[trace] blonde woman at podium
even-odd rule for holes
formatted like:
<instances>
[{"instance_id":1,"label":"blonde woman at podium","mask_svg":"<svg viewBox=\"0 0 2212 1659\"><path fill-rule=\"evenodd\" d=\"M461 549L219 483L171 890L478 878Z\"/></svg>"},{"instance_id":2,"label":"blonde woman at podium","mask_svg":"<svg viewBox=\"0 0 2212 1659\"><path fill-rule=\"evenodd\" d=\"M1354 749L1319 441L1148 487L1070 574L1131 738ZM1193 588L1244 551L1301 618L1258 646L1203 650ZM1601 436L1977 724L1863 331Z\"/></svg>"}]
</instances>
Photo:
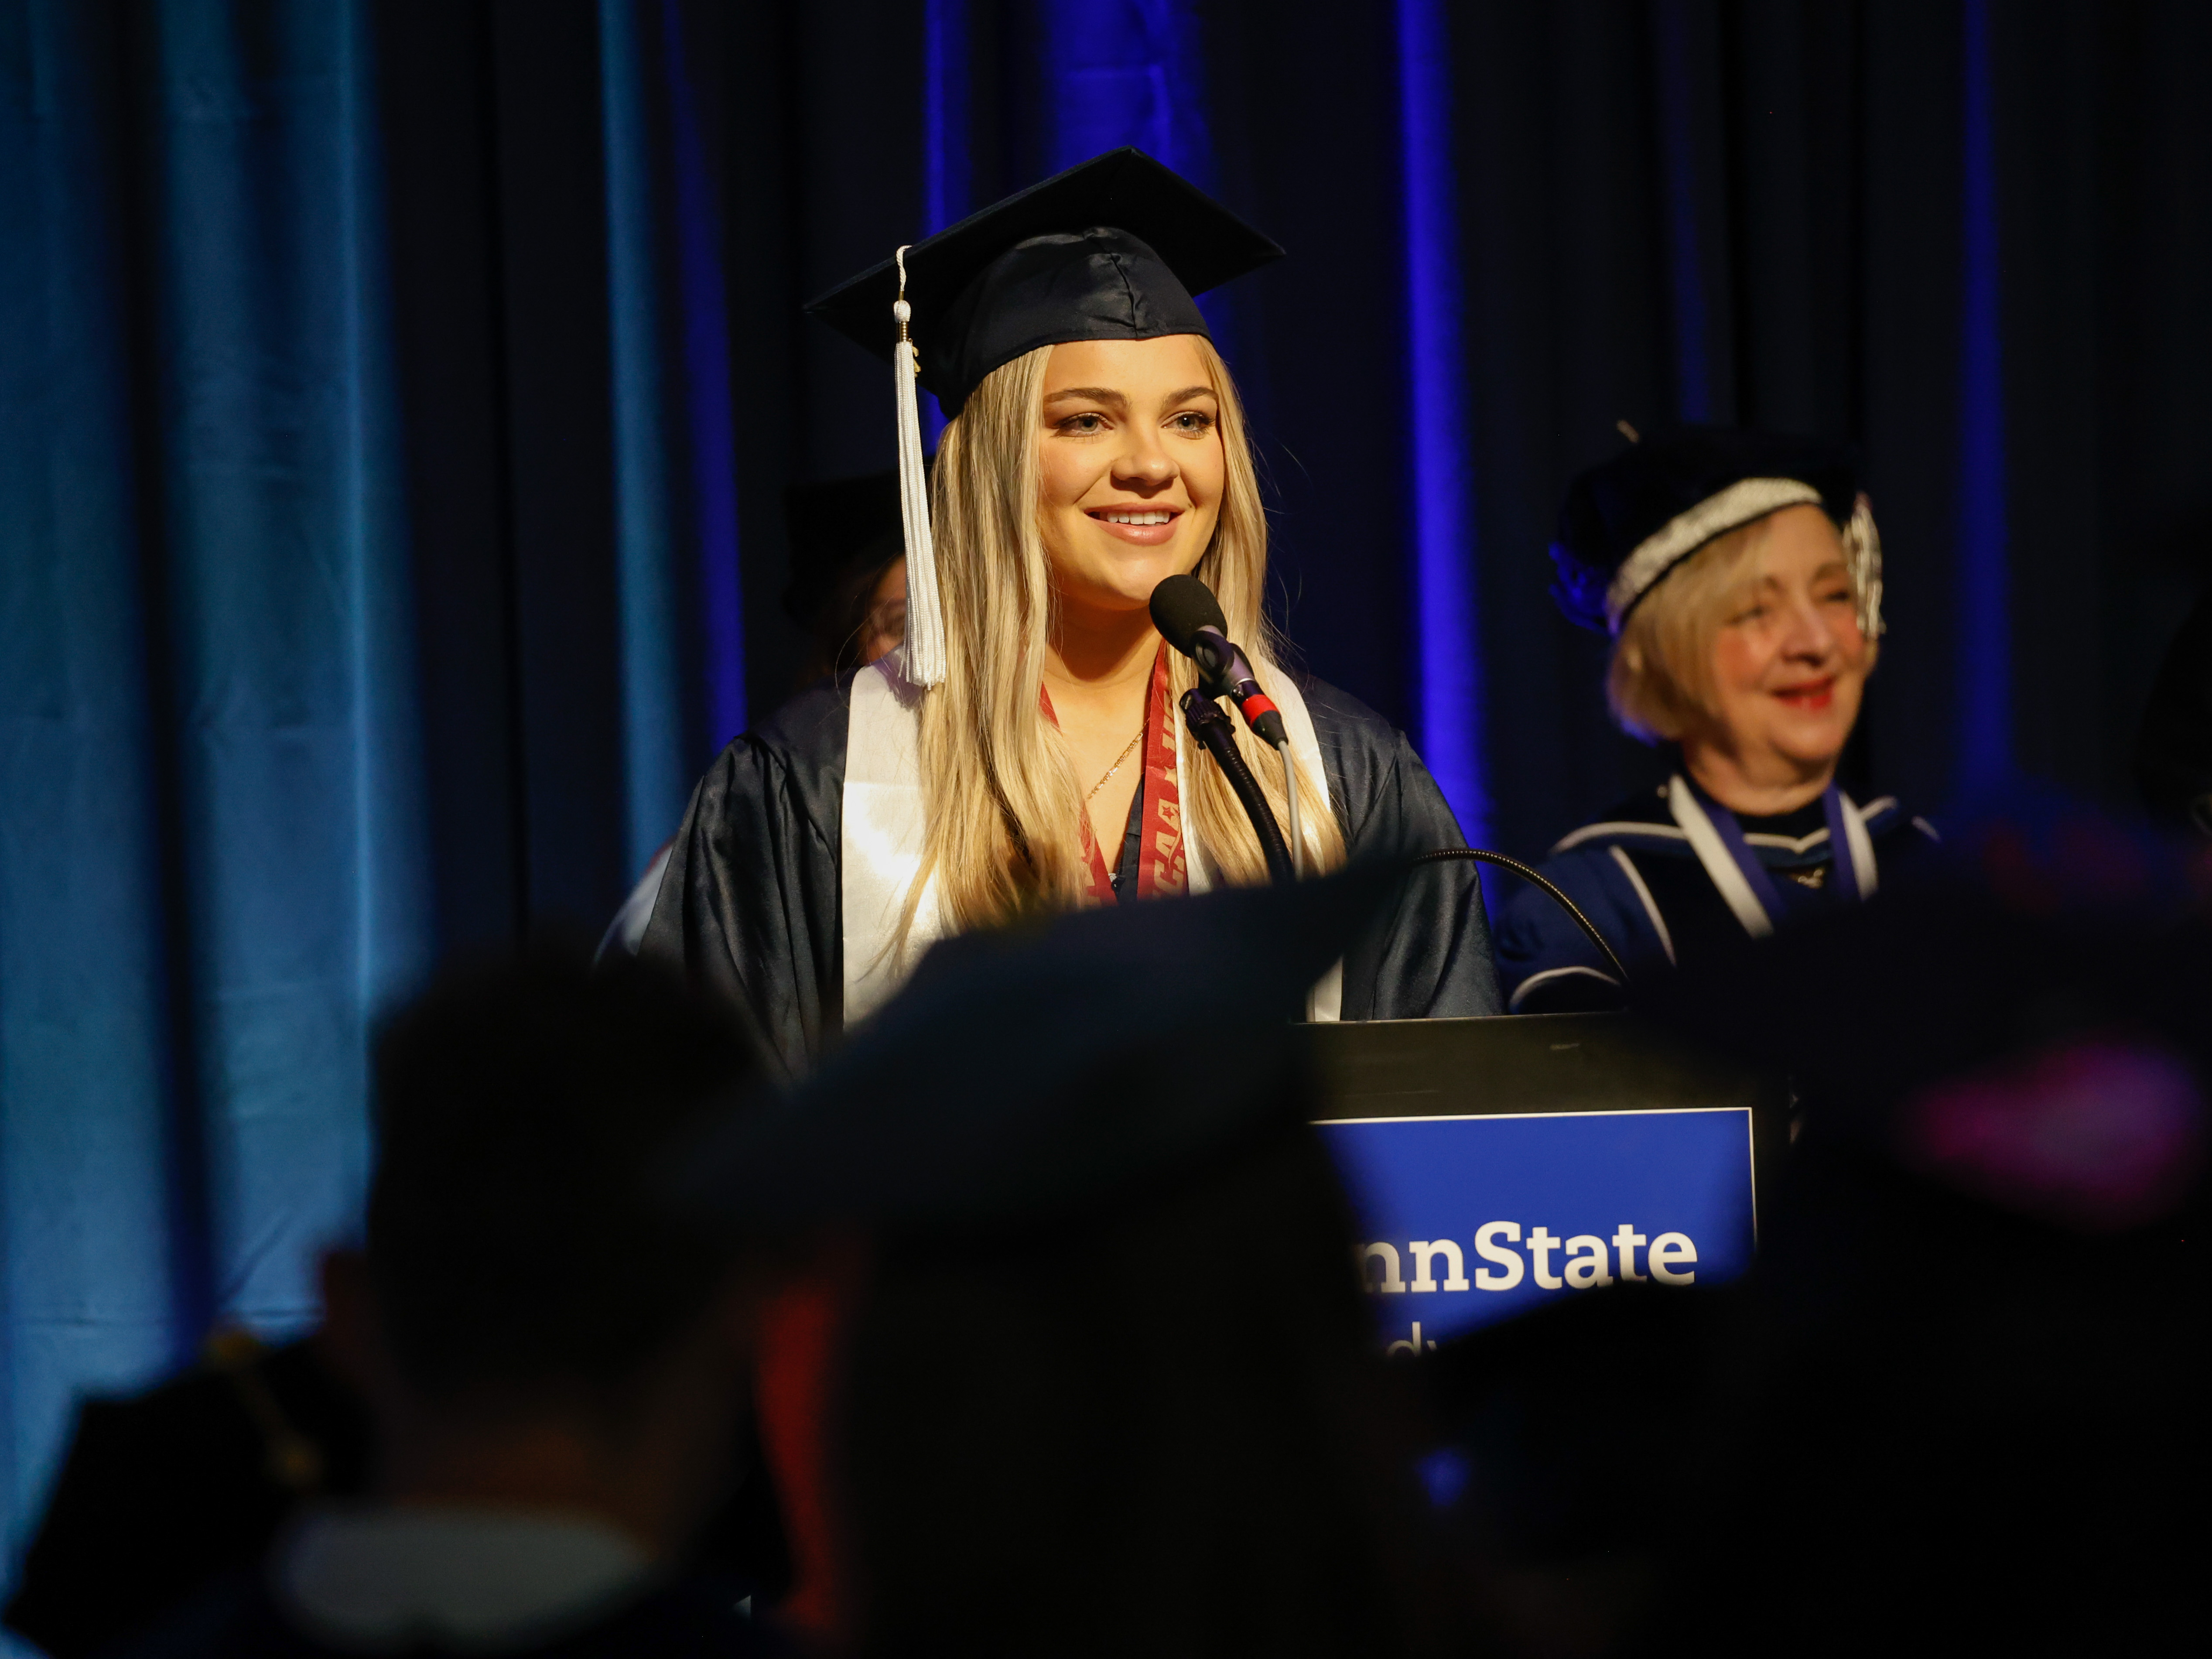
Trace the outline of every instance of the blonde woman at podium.
<instances>
[{"instance_id":1,"label":"blonde woman at podium","mask_svg":"<svg viewBox=\"0 0 2212 1659\"><path fill-rule=\"evenodd\" d=\"M1670 749L1675 763L1667 781L1561 838L1540 868L1583 908L1634 974L1660 971L1704 957L1723 939L1765 936L1811 913L1870 898L1893 866L1927 848L1935 832L1887 794L1859 804L1835 780L1882 634L1881 544L1848 451L1826 442L1736 429L1685 427L1638 441L1571 483L1552 553L1559 572L1553 595L1571 619L1612 635L1607 701L1625 731ZM1537 1013L1621 1006L1630 990L1550 900L1532 890L1517 894L1500 914L1498 959L1513 1012Z\"/></svg>"},{"instance_id":2,"label":"blonde woman at podium","mask_svg":"<svg viewBox=\"0 0 2212 1659\"><path fill-rule=\"evenodd\" d=\"M1153 628L1147 604L1164 579L1194 574L1206 584L1289 731L1305 870L1464 844L1447 804L1401 734L1340 691L1285 672L1263 614L1267 525L1236 389L1192 296L1281 256L1275 245L1149 156L1128 149L1095 158L897 253L814 303L814 313L890 364L896 406L908 592L901 648L799 698L731 744L698 787L673 849L641 949L749 1017L763 1049L793 1073L894 992L933 939L1048 910L1149 899L1268 878L1259 837L1212 757L1183 738L1176 702L1197 676ZM1388 916L1313 993L1316 1018L1381 1018L1494 1013L1500 1008L1480 886L1463 861L1424 872ZM1280 758L1239 726L1236 738L1279 824L1289 821ZM949 420L926 481L915 404L916 384L933 393ZM1204 963L1160 963L1204 994Z\"/></svg>"}]
</instances>

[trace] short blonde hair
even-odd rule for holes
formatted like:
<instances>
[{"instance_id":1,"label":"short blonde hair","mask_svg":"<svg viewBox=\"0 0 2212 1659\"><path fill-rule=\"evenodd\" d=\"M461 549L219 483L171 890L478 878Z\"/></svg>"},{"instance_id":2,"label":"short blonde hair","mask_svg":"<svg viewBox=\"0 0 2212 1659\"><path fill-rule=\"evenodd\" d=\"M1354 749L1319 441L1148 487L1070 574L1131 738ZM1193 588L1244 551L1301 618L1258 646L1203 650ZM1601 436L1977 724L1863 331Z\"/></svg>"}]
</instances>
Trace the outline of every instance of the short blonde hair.
<instances>
[{"instance_id":1,"label":"short blonde hair","mask_svg":"<svg viewBox=\"0 0 2212 1659\"><path fill-rule=\"evenodd\" d=\"M1713 640L1726 619L1730 597L1757 574L1776 514L1769 514L1714 538L1674 566L1630 611L1613 645L1607 683L1607 702L1622 729L1647 742L1677 741L1717 714L1711 669ZM1866 640L1866 665L1870 670L1878 653L1877 641ZM1863 599L1853 574L1854 597Z\"/></svg>"}]
</instances>

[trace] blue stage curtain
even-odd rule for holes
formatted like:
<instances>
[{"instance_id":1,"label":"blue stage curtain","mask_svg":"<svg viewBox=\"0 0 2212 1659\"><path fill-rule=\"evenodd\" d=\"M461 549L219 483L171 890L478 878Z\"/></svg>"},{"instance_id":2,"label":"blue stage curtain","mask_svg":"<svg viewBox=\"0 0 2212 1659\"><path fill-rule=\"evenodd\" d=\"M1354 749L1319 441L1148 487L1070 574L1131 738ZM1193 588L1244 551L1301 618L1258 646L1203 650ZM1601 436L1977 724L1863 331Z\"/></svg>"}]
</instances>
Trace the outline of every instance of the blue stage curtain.
<instances>
[{"instance_id":1,"label":"blue stage curtain","mask_svg":"<svg viewBox=\"0 0 2212 1659\"><path fill-rule=\"evenodd\" d=\"M218 1322L282 1336L313 1321L315 1253L356 1228L370 1152L365 1064L374 1019L446 953L555 925L589 937L680 817L693 779L746 717L720 135L702 101L678 3L376 9L362 0L27 0L0 13L0 1534L20 1549L77 1395L138 1384L188 1362Z\"/></svg>"},{"instance_id":2,"label":"blue stage curtain","mask_svg":"<svg viewBox=\"0 0 2212 1659\"><path fill-rule=\"evenodd\" d=\"M313 1317L312 1252L352 1225L367 1164L363 1036L370 1012L423 969L428 938L405 548L398 532L379 195L360 8L343 3L160 6L125 40L101 8L46 0L10 9L5 35L0 433L0 1170L5 1176L5 1499L12 1536L40 1490L74 1392L141 1380L187 1356L217 1314L279 1333Z\"/></svg>"}]
</instances>

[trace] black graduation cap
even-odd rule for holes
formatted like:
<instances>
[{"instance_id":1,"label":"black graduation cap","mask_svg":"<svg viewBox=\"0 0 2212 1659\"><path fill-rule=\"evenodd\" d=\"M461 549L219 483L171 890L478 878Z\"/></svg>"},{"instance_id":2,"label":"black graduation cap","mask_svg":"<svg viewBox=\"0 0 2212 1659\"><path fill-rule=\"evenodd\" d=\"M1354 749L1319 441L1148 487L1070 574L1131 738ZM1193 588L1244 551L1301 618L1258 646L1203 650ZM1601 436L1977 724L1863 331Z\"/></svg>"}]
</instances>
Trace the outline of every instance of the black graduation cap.
<instances>
[{"instance_id":1,"label":"black graduation cap","mask_svg":"<svg viewBox=\"0 0 2212 1659\"><path fill-rule=\"evenodd\" d=\"M995 204L888 259L813 302L808 309L866 348L890 357L896 398L899 483L908 580L908 631L894 665L910 684L925 690L945 683L952 667L938 582L921 449L915 380L936 394L944 414L956 417L974 388L991 372L1036 347L1085 339L1138 339L1209 331L1191 296L1279 256L1282 250L1165 167L1133 148L1106 153Z\"/></svg>"},{"instance_id":2,"label":"black graduation cap","mask_svg":"<svg viewBox=\"0 0 2212 1659\"><path fill-rule=\"evenodd\" d=\"M793 486L785 492L786 520L790 555L790 575L781 599L786 611L802 626L814 630L850 578L882 568L904 554L898 476L894 470L864 476Z\"/></svg>"},{"instance_id":3,"label":"black graduation cap","mask_svg":"<svg viewBox=\"0 0 2212 1659\"><path fill-rule=\"evenodd\" d=\"M772 1109L738 1112L683 1161L678 1201L716 1225L768 1233L839 1219L891 1230L961 1232L1053 1219L1152 1182L1164 1182L1311 1104L1289 1029L1304 996L1404 874L1397 865L1378 862L1287 888L1231 890L1176 902L1082 910L1006 930L962 935L933 946L907 987Z\"/></svg>"},{"instance_id":4,"label":"black graduation cap","mask_svg":"<svg viewBox=\"0 0 2212 1659\"><path fill-rule=\"evenodd\" d=\"M1628 612L1676 564L1719 536L1789 505L1820 505L1850 541L1855 533L1867 545L1851 548L1869 638L1879 630L1880 551L1870 515L1861 508L1858 472L1847 447L1818 439L1723 427L1686 425L1653 433L1572 480L1551 551L1558 573L1553 596L1571 621L1616 634Z\"/></svg>"},{"instance_id":5,"label":"black graduation cap","mask_svg":"<svg viewBox=\"0 0 2212 1659\"><path fill-rule=\"evenodd\" d=\"M1281 257L1284 250L1172 171L1133 147L1099 155L1012 196L903 251L906 294L923 383L951 418L988 373L1039 346L1088 339L1137 339L1209 331L1191 297ZM896 258L878 264L812 302L808 310L872 352L890 356L899 335L891 309L902 289Z\"/></svg>"}]
</instances>

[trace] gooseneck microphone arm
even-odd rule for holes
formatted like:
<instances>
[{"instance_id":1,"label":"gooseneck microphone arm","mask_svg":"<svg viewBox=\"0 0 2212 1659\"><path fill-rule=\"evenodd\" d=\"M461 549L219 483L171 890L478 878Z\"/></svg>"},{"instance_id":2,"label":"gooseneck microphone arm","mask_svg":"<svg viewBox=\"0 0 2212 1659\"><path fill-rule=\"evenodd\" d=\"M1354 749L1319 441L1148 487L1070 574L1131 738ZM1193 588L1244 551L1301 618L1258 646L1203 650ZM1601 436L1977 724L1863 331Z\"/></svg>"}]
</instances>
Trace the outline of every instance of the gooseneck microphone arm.
<instances>
[{"instance_id":1,"label":"gooseneck microphone arm","mask_svg":"<svg viewBox=\"0 0 2212 1659\"><path fill-rule=\"evenodd\" d=\"M1540 889L1561 908L1610 963L1624 988L1630 984L1630 977L1620 957L1586 914L1556 884L1521 860L1486 849L1461 848L1428 851L1414 856L1415 865L1464 860L1490 864L1505 870Z\"/></svg>"},{"instance_id":2,"label":"gooseneck microphone arm","mask_svg":"<svg viewBox=\"0 0 2212 1659\"><path fill-rule=\"evenodd\" d=\"M1186 690L1180 700L1187 730L1207 749L1224 772L1253 824L1273 884L1290 884L1297 876L1281 829L1237 744L1231 720L1201 687Z\"/></svg>"},{"instance_id":3,"label":"gooseneck microphone arm","mask_svg":"<svg viewBox=\"0 0 2212 1659\"><path fill-rule=\"evenodd\" d=\"M1303 874L1304 852L1296 768L1285 722L1276 704L1262 691L1240 648L1216 626L1208 623L1195 629L1190 653L1201 671L1204 687L1210 696L1230 696L1253 733L1278 751L1282 766L1291 852L1294 874Z\"/></svg>"}]
</instances>

